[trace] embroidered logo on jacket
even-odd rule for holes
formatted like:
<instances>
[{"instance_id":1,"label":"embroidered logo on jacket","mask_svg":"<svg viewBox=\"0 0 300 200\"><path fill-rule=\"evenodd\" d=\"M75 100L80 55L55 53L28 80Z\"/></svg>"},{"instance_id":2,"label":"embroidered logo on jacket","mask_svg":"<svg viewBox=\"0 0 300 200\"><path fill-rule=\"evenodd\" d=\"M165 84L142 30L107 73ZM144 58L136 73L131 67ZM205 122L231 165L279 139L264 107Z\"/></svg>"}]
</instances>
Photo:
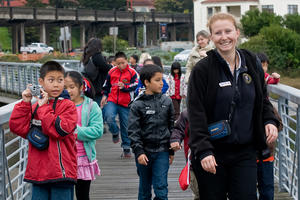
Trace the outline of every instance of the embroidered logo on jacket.
<instances>
[{"instance_id":1,"label":"embroidered logo on jacket","mask_svg":"<svg viewBox=\"0 0 300 200\"><path fill-rule=\"evenodd\" d=\"M252 80L251 76L249 74L245 73L243 74L243 78L246 84L250 84Z\"/></svg>"},{"instance_id":2,"label":"embroidered logo on jacket","mask_svg":"<svg viewBox=\"0 0 300 200\"><path fill-rule=\"evenodd\" d=\"M146 114L155 114L156 113L155 110L148 110L147 109Z\"/></svg>"}]
</instances>

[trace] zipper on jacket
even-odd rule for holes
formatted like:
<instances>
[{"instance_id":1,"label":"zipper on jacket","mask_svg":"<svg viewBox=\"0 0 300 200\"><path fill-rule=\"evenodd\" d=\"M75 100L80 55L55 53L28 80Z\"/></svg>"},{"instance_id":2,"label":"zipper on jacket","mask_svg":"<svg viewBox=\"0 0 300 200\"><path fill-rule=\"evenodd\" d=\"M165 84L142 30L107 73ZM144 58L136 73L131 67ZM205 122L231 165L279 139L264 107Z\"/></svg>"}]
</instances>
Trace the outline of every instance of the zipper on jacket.
<instances>
[{"instance_id":1,"label":"zipper on jacket","mask_svg":"<svg viewBox=\"0 0 300 200\"><path fill-rule=\"evenodd\" d=\"M118 103L120 90L118 85L117 99L117 105ZM122 71L120 70L119 82L120 82L122 74Z\"/></svg>"},{"instance_id":2,"label":"zipper on jacket","mask_svg":"<svg viewBox=\"0 0 300 200\"><path fill-rule=\"evenodd\" d=\"M65 178L65 171L64 167L62 163L62 157L61 153L60 144L58 140L57 143L59 154L59 158L60 166L62 170L63 178Z\"/></svg>"}]
</instances>

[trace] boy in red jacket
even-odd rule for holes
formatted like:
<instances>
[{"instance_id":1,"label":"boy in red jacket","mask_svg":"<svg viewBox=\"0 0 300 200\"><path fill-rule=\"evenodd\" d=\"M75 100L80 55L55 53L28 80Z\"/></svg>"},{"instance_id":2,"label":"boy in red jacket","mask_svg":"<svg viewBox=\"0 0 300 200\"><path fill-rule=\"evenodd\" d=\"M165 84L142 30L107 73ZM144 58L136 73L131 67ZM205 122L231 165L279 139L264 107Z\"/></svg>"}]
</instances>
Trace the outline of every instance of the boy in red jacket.
<instances>
[{"instance_id":1,"label":"boy in red jacket","mask_svg":"<svg viewBox=\"0 0 300 200\"><path fill-rule=\"evenodd\" d=\"M77 113L76 108L73 102L63 97L69 97L68 93L64 91L64 69L60 64L54 61L49 61L42 65L40 72L39 83L42 87L40 90L41 96L37 97L37 102L31 106L32 94L28 86L22 93L22 101L15 105L9 121L10 131L26 139L30 128L31 124L38 127L49 139L49 147L41 151L35 147L29 142L28 161L24 181L33 183L32 200L40 199L59 200L73 200L74 187L77 177L77 164L75 138L73 133L76 127L77 119ZM35 113L31 123L32 113Z\"/></svg>"},{"instance_id":2,"label":"boy in red jacket","mask_svg":"<svg viewBox=\"0 0 300 200\"><path fill-rule=\"evenodd\" d=\"M103 87L104 93L100 105L102 109L105 104L105 118L108 125L109 129L112 134L112 139L114 143L119 143L119 132L121 133L122 143L123 152L122 157L129 158L131 157L130 146L130 140L128 137L127 126L128 128L128 120L129 110L128 106L134 96L134 92L138 84L138 75L136 71L128 65L128 62L126 56L123 52L118 52L115 56L115 60L116 66L111 69L108 73L107 79ZM119 115L120 125L120 129L115 120L117 114Z\"/></svg>"},{"instance_id":3,"label":"boy in red jacket","mask_svg":"<svg viewBox=\"0 0 300 200\"><path fill-rule=\"evenodd\" d=\"M257 55L260 60L264 71L265 79L266 83L269 84L276 84L278 83L280 79L280 75L278 73L274 72L271 75L267 73L268 70L269 60L266 54L262 53L258 53Z\"/></svg>"}]
</instances>

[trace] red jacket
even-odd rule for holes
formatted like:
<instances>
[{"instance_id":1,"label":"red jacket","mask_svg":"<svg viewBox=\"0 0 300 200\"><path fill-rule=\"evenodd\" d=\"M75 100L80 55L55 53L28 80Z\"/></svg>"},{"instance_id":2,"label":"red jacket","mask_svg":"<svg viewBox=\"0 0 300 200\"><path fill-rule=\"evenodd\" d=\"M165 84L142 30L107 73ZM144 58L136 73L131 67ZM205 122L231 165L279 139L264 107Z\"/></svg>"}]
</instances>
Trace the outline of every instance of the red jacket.
<instances>
[{"instance_id":1,"label":"red jacket","mask_svg":"<svg viewBox=\"0 0 300 200\"><path fill-rule=\"evenodd\" d=\"M275 78L270 75L267 73L265 73L264 76L265 76L265 80L267 84L277 84L278 83L280 79L279 78Z\"/></svg>"},{"instance_id":2,"label":"red jacket","mask_svg":"<svg viewBox=\"0 0 300 200\"><path fill-rule=\"evenodd\" d=\"M108 96L107 102L108 101L110 101L118 105L125 106L123 107L128 107L129 102L130 103L134 96L134 92L138 84L138 75L136 71L127 65L126 69L121 70L117 67L113 67L108 73L107 79L103 89L104 89L104 95ZM125 85L123 89L119 89L118 82L123 82Z\"/></svg>"},{"instance_id":3,"label":"red jacket","mask_svg":"<svg viewBox=\"0 0 300 200\"><path fill-rule=\"evenodd\" d=\"M73 102L67 99L59 98L54 112L53 107L54 98L48 101L50 102L39 107L34 117L37 123L41 122L43 133L49 136L49 147L45 150L40 151L34 147L29 142L28 158L28 162L25 174L24 180L28 182L39 184L46 183L50 183L62 181L67 181L76 182L77 176L77 158L76 156L77 152L75 142L74 131L76 127L77 119L77 113L76 108ZM12 112L9 122L10 131L24 138L26 138L29 128L32 113L38 103L35 103L32 107L30 102L21 101L20 103L16 104Z\"/></svg>"}]
</instances>

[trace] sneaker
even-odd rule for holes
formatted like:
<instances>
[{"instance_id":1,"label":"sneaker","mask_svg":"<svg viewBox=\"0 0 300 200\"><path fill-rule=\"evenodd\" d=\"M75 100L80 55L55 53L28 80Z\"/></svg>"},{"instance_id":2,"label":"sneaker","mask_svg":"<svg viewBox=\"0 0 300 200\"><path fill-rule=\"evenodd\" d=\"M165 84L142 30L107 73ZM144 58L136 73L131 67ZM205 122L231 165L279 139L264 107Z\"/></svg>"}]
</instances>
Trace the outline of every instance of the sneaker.
<instances>
[{"instance_id":1,"label":"sneaker","mask_svg":"<svg viewBox=\"0 0 300 200\"><path fill-rule=\"evenodd\" d=\"M120 140L119 135L119 134L115 135L112 135L112 139L113 143L116 143L114 144L119 143Z\"/></svg>"},{"instance_id":2,"label":"sneaker","mask_svg":"<svg viewBox=\"0 0 300 200\"><path fill-rule=\"evenodd\" d=\"M131 151L130 153L130 149L124 149L122 154L121 157L126 158L131 158L132 156Z\"/></svg>"}]
</instances>

